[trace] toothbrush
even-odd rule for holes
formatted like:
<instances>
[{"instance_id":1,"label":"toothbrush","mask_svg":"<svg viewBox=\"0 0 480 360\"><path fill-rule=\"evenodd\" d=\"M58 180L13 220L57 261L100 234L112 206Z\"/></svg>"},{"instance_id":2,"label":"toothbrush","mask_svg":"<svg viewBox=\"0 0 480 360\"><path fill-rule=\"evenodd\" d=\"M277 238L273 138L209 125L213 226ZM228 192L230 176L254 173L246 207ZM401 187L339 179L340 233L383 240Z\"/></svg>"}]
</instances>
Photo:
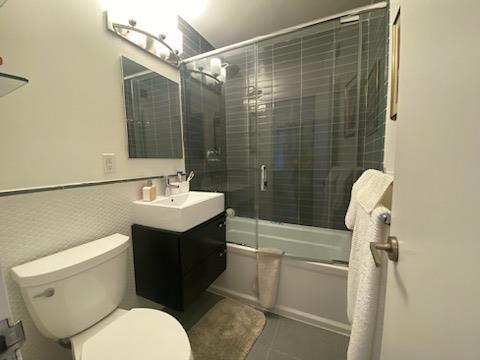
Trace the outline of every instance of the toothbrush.
<instances>
[{"instance_id":1,"label":"toothbrush","mask_svg":"<svg viewBox=\"0 0 480 360\"><path fill-rule=\"evenodd\" d=\"M189 182L193 179L194 175L195 175L193 169L189 174L189 175L186 181Z\"/></svg>"}]
</instances>

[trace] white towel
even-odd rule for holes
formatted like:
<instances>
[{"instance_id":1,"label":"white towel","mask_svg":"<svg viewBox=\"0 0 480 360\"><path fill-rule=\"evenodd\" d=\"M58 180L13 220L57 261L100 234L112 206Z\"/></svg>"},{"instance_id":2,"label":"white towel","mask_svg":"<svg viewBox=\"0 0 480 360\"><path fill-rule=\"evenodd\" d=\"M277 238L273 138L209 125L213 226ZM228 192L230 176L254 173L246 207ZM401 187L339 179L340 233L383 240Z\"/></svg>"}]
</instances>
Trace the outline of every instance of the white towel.
<instances>
[{"instance_id":1,"label":"white towel","mask_svg":"<svg viewBox=\"0 0 480 360\"><path fill-rule=\"evenodd\" d=\"M345 219L346 225L349 229L353 229L352 242L349 265L348 282L348 318L352 325L349 347L347 356L348 360L369 360L373 358L372 350L377 348L378 337L382 327L375 325L380 318L377 313L383 310L383 304L381 284L382 267L376 268L368 244L373 241L384 241L388 230L387 226L379 218L380 214L391 212L386 207L380 206L375 208L381 200L385 192L393 181L393 177L375 170L368 170L357 180L352 189L352 197Z\"/></svg>"},{"instance_id":2,"label":"white towel","mask_svg":"<svg viewBox=\"0 0 480 360\"><path fill-rule=\"evenodd\" d=\"M283 251L273 248L258 248L257 253L257 277L258 285L257 283L258 296L260 305L267 309L273 307L276 301L279 280L280 272L281 259L284 253Z\"/></svg>"}]
</instances>

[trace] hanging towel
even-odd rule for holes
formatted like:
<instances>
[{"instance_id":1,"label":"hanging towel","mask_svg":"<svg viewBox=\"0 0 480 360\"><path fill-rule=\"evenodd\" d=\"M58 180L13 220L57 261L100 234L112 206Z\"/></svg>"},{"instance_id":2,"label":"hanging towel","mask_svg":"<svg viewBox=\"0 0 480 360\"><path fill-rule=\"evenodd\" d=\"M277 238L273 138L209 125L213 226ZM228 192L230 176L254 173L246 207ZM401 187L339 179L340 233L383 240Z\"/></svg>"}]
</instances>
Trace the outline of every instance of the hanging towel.
<instances>
[{"instance_id":1,"label":"hanging towel","mask_svg":"<svg viewBox=\"0 0 480 360\"><path fill-rule=\"evenodd\" d=\"M351 251L349 263L348 284L348 304L347 312L349 320L352 325L350 340L347 356L348 360L372 360L372 350L377 347L378 333L382 328L376 324L380 317L376 314L383 309L383 300L379 297L382 292L381 285L382 267L376 267L369 249L369 243L373 241L385 241L388 228L380 219L381 213L390 213L389 209L383 206L377 206L393 181L393 177L376 170L368 170L357 180L352 189L351 199L345 220L347 228L353 230Z\"/></svg>"},{"instance_id":2,"label":"hanging towel","mask_svg":"<svg viewBox=\"0 0 480 360\"><path fill-rule=\"evenodd\" d=\"M283 251L273 248L258 248L257 253L257 284L258 297L260 305L265 308L272 308L276 301L279 280L280 272L281 259L284 253Z\"/></svg>"}]
</instances>

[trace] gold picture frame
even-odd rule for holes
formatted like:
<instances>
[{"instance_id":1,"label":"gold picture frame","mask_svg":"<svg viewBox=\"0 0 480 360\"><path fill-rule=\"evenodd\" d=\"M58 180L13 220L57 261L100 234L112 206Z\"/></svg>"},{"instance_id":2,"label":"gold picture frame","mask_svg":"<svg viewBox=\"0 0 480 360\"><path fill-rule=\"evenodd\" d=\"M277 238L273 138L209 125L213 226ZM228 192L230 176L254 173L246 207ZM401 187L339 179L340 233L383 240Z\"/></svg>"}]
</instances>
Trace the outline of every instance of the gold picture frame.
<instances>
[{"instance_id":1,"label":"gold picture frame","mask_svg":"<svg viewBox=\"0 0 480 360\"><path fill-rule=\"evenodd\" d=\"M392 33L391 37L392 45L392 49L390 65L390 72L391 76L390 83L390 120L397 120L398 90L399 63L400 47L400 9L396 15L394 21L392 25Z\"/></svg>"}]
</instances>

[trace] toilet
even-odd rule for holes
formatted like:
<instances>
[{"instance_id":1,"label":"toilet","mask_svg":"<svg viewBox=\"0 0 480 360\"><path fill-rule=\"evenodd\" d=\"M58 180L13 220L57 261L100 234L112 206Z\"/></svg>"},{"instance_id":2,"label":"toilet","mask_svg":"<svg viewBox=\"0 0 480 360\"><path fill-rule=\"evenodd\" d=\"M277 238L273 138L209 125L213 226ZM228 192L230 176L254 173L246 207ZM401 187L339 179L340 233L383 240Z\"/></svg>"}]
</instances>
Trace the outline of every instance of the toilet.
<instances>
[{"instance_id":1,"label":"toilet","mask_svg":"<svg viewBox=\"0 0 480 360\"><path fill-rule=\"evenodd\" d=\"M119 234L115 234L12 268L13 278L19 286L28 310L38 330L46 337L71 344L74 360L98 360L113 359L117 360L148 359L189 360L193 359L187 334L179 322L167 313L158 310L139 308L127 310L118 307L126 291L127 277L127 253L129 245L129 237Z\"/></svg>"}]
</instances>

